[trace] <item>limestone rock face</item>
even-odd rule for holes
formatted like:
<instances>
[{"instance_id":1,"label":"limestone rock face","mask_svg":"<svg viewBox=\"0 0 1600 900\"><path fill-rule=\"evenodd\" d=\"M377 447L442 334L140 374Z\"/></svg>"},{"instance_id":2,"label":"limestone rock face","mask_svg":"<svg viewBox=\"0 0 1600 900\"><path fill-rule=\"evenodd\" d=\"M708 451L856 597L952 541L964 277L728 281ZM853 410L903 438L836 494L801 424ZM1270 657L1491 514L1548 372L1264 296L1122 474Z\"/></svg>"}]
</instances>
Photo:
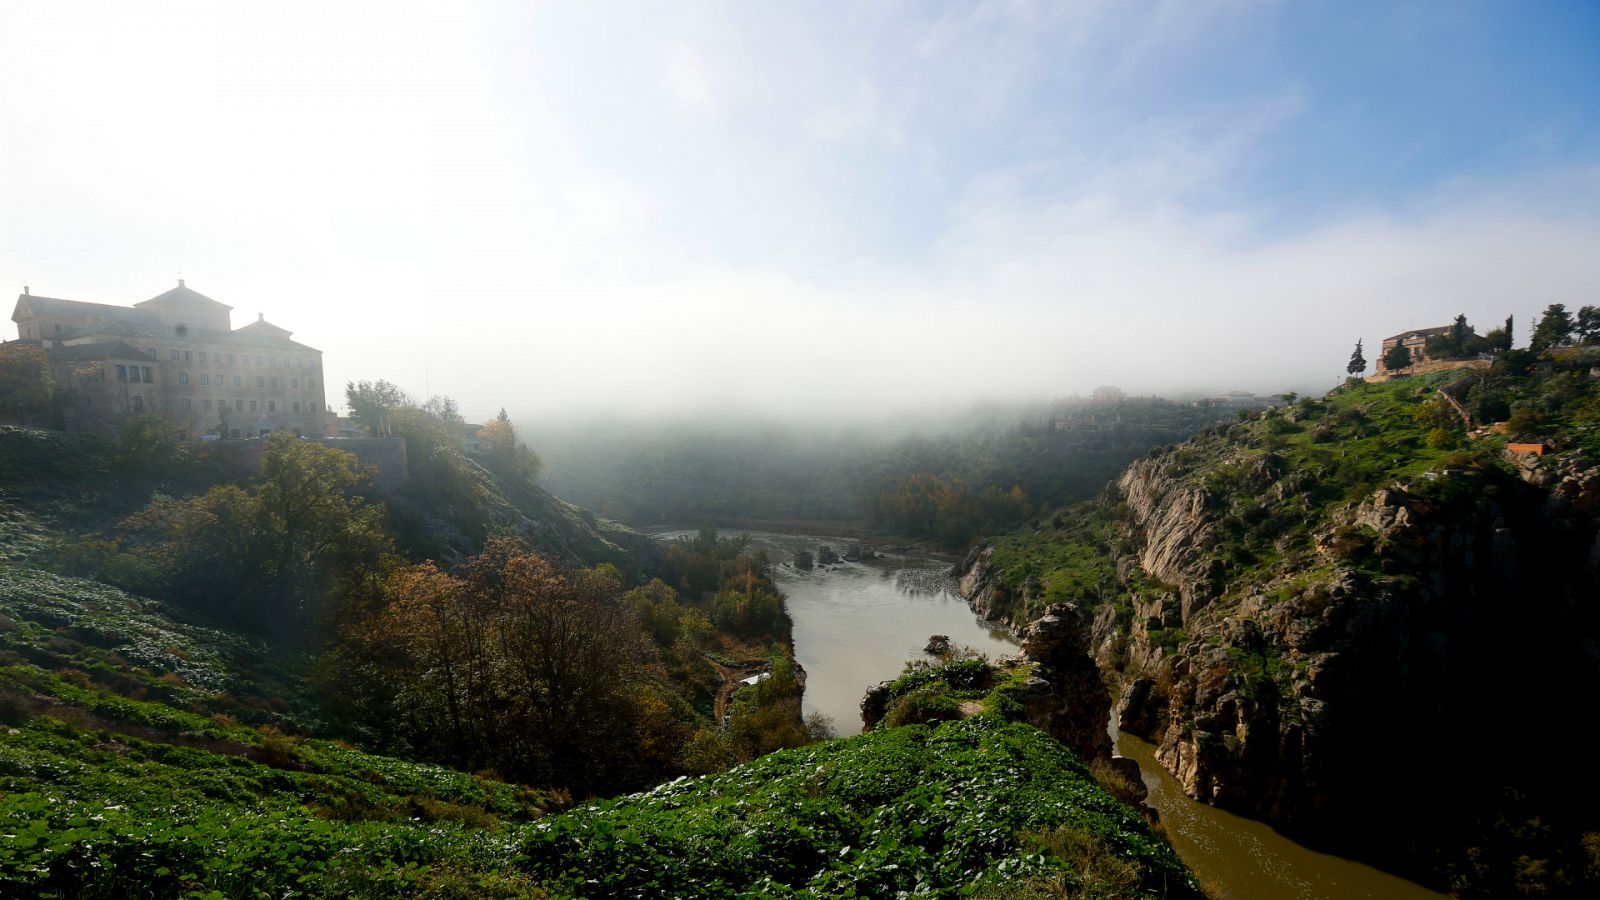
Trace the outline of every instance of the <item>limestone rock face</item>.
<instances>
[{"instance_id":1,"label":"limestone rock face","mask_svg":"<svg viewBox=\"0 0 1600 900\"><path fill-rule=\"evenodd\" d=\"M1134 526L1145 538L1137 562L1144 572L1158 581L1175 586L1178 593L1182 621L1186 622L1214 599L1218 588L1213 582L1213 567L1206 552L1214 541L1214 524L1208 508L1209 498L1205 490L1191 485L1172 471L1174 462L1171 455L1134 462L1117 481L1118 490L1133 517Z\"/></svg>"}]
</instances>

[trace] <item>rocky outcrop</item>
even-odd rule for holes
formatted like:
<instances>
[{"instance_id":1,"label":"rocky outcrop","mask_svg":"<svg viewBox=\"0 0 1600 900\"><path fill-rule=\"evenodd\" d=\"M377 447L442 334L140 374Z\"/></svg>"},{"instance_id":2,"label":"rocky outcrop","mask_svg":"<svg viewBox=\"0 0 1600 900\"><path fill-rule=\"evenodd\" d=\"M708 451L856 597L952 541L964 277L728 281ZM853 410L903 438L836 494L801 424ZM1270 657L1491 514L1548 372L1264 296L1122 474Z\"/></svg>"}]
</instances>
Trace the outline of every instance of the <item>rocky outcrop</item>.
<instances>
[{"instance_id":1,"label":"rocky outcrop","mask_svg":"<svg viewBox=\"0 0 1600 900\"><path fill-rule=\"evenodd\" d=\"M1107 730L1111 698L1097 665L1087 652L1092 631L1092 618L1073 604L1054 605L1022 633L1022 653L998 661L980 685L967 684L949 676L961 689L989 690L999 685L1012 709L1020 708L1023 719L1068 746L1084 761L1112 756ZM864 728L870 729L886 718L895 723L928 722L977 714L984 705L969 699L961 703L922 702L915 707L895 707L927 689L926 678L906 683L884 682L868 689L861 703ZM957 661L935 671L955 672L972 662ZM931 638L930 647L943 635ZM972 677L963 669L962 679Z\"/></svg>"},{"instance_id":2,"label":"rocky outcrop","mask_svg":"<svg viewBox=\"0 0 1600 900\"><path fill-rule=\"evenodd\" d=\"M1079 592L1084 609L1065 630L1120 684L1120 727L1157 743L1157 758L1195 798L1270 821L1275 826L1354 856L1415 874L1460 864L1461 847L1491 847L1484 831L1534 819L1534 812L1507 812L1510 796L1576 821L1600 799L1555 772L1515 722L1571 721L1571 698L1600 693L1600 470L1576 452L1511 455L1515 475L1466 452L1455 460L1379 445L1395 475L1351 500L1352 478L1373 470L1370 460L1348 465L1355 448L1337 441L1380 436L1408 396L1355 394L1355 401L1300 408L1210 432L1179 448L1156 452L1130 466L1065 541L1064 567L1083 549L1105 555L1054 580L1039 571L1038 530L1015 544L976 548L957 569L959 588L980 614L1005 621L1050 590ZM1026 574L997 571L996 556L1030 567Z\"/></svg>"},{"instance_id":3,"label":"rocky outcrop","mask_svg":"<svg viewBox=\"0 0 1600 900\"><path fill-rule=\"evenodd\" d=\"M1111 757L1111 743L1106 730L1110 713L1110 696L1098 667L1088 653L1091 633L1091 617L1073 603L1052 606L1022 632L1023 658L1037 664L1037 674L1029 680L1020 699L1031 723L1055 737L1085 760Z\"/></svg>"}]
</instances>

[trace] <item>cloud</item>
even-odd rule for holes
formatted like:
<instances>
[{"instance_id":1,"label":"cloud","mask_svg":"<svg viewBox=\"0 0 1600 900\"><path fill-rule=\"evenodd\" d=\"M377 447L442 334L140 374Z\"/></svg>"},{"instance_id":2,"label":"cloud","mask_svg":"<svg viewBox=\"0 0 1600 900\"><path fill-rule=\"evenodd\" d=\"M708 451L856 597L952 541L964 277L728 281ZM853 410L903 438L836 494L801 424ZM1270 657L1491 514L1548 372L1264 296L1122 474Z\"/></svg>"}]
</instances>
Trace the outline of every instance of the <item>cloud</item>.
<instances>
[{"instance_id":1,"label":"cloud","mask_svg":"<svg viewBox=\"0 0 1600 900\"><path fill-rule=\"evenodd\" d=\"M676 44L666 50L664 83L668 91L680 106L687 108L711 107L712 103L711 82L706 66L693 50L683 44Z\"/></svg>"}]
</instances>

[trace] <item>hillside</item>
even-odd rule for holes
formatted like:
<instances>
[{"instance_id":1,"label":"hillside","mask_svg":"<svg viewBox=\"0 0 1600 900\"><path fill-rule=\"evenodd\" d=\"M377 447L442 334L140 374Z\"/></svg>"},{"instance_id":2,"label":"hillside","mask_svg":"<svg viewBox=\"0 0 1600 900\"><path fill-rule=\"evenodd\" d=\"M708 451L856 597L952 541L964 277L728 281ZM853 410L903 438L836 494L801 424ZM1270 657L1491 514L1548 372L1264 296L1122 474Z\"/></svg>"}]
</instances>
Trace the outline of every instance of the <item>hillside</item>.
<instances>
[{"instance_id":1,"label":"hillside","mask_svg":"<svg viewBox=\"0 0 1600 900\"><path fill-rule=\"evenodd\" d=\"M1003 621L1026 622L1048 603L1074 602L1095 613L1095 656L1122 685L1121 725L1160 744L1158 757L1194 797L1263 818L1302 837L1470 896L1581 892L1600 880L1600 827L1589 779L1562 774L1519 724L1570 722L1570 700L1600 689L1600 582L1600 470L1594 469L1600 396L1587 355L1566 351L1543 359L1511 352L1486 375L1445 374L1347 386L1155 451L1129 467L1099 501L1060 511L1046 528L1018 530L969 556L962 588L983 613ZM1446 390L1471 410L1511 410L1511 433L1548 445L1545 457L1506 452L1506 434L1469 435Z\"/></svg>"},{"instance_id":2,"label":"hillside","mask_svg":"<svg viewBox=\"0 0 1600 900\"><path fill-rule=\"evenodd\" d=\"M538 442L546 462L545 480L556 494L637 526L710 522L741 526L754 522L827 522L833 527L933 538L958 547L985 527L1003 526L1027 517L1032 508L1091 497L1105 481L1152 446L1182 439L1222 416L1219 411L1153 398L1135 398L1117 402L1059 401L1051 403L978 408L937 418L897 419L887 413L868 426L839 424L824 415L813 421L759 423L728 416L689 421L542 425ZM997 502L994 495L1016 489L1026 500L1020 504Z\"/></svg>"},{"instance_id":3,"label":"hillside","mask_svg":"<svg viewBox=\"0 0 1600 900\"><path fill-rule=\"evenodd\" d=\"M154 497L196 494L218 484L247 482L256 473L249 467L227 461L208 445L188 443L156 428L139 428L120 442L94 435L0 426L0 556L8 544L104 528L141 509ZM479 551L490 534L515 535L536 549L578 565L609 563L642 577L661 573L662 551L657 541L553 496L529 478L497 470L458 451L423 446L410 455L407 483L383 490L374 485L366 490L387 505L390 526L409 555L456 559Z\"/></svg>"},{"instance_id":4,"label":"hillside","mask_svg":"<svg viewBox=\"0 0 1600 900\"><path fill-rule=\"evenodd\" d=\"M1106 897L1198 897L1181 863L1132 810L1105 794L1066 748L1043 733L995 714L939 726L913 725L776 753L722 774L670 782L647 792L552 816L570 801L562 795L358 750L347 744L284 733L317 727L309 705L263 645L222 631L183 624L165 604L14 564L0 566L0 894L48 896L184 896L215 891L227 896L615 897L784 895L877 896L914 889L931 896L1051 896L1081 888Z\"/></svg>"}]
</instances>

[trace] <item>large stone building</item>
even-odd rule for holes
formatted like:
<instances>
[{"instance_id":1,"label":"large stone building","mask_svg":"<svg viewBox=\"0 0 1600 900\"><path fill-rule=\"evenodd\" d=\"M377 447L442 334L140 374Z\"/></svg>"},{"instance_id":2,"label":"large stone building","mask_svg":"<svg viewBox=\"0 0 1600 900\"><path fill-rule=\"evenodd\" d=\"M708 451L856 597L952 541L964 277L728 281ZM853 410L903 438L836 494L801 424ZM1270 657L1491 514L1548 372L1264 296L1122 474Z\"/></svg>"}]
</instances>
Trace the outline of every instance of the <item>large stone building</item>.
<instances>
[{"instance_id":1,"label":"large stone building","mask_svg":"<svg viewBox=\"0 0 1600 900\"><path fill-rule=\"evenodd\" d=\"M321 351L291 340L291 332L263 319L234 330L229 307L186 287L180 278L177 287L131 307L40 297L24 289L12 314L21 339L40 343L49 357L57 384L57 403L63 428L84 431L116 431L130 416L161 412L197 434L241 438L282 430L310 436L324 436L327 422Z\"/></svg>"}]
</instances>

